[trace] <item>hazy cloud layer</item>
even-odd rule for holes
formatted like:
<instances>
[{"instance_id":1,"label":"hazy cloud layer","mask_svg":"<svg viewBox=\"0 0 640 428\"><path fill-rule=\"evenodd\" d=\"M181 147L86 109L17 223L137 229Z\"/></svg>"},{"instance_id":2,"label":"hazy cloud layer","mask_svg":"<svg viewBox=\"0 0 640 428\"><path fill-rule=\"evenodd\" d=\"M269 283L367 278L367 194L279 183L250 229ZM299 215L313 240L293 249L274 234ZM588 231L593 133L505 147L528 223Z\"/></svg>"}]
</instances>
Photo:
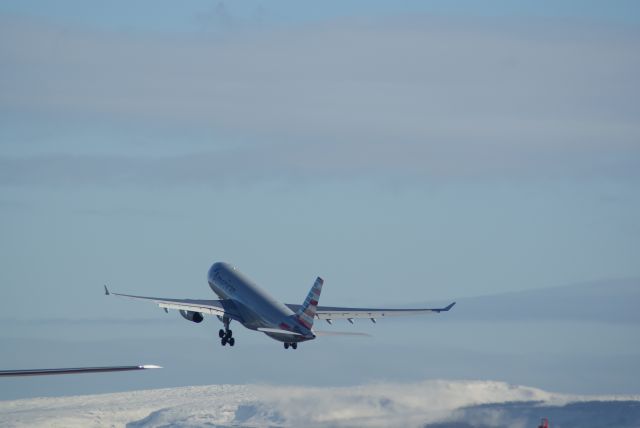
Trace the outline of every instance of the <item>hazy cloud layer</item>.
<instances>
[{"instance_id":1,"label":"hazy cloud layer","mask_svg":"<svg viewBox=\"0 0 640 428\"><path fill-rule=\"evenodd\" d=\"M640 397L582 397L551 393L532 388L491 381L424 381L404 384L372 384L353 387L327 388L246 385L242 386L220 385L142 391L101 395L34 399L0 402L0 422L5 426L84 426L125 425L130 427L183 426L360 426L374 427L397 426L423 426L430 423L447 423L439 426L496 427L529 427L548 412L563 418L570 427L572 422L583 421L590 408L599 406L600 415L595 423L605 424L615 421L618 427L635 426L640 420L637 404ZM582 403L582 407L569 405L566 412L557 410L570 403ZM585 427L605 426L589 424L587 419Z\"/></svg>"},{"instance_id":2,"label":"hazy cloud layer","mask_svg":"<svg viewBox=\"0 0 640 428\"><path fill-rule=\"evenodd\" d=\"M461 310L448 314L456 320L496 321L500 322L529 320L598 322L613 323L627 323L636 324L640 323L640 314L637 309L640 305L640 279L629 279L625 280L607 280L559 287L504 293L497 295L458 299L458 306Z\"/></svg>"},{"instance_id":3,"label":"hazy cloud layer","mask_svg":"<svg viewBox=\"0 0 640 428\"><path fill-rule=\"evenodd\" d=\"M345 21L277 29L231 31L221 34L142 34L93 31L32 21L1 20L0 31L0 60L4 68L0 87L0 109L36 127L42 117L66 127L82 128L98 123L107 128L137 127L158 130L158 139L167 142L162 130L172 129L170 144L179 155L160 158L129 155L126 136L111 156L70 155L54 126L43 154L0 158L0 184L58 184L76 181L213 182L273 178L378 176L451 178L581 176L636 177L640 167L639 95L640 58L637 32L563 23L511 24L501 21L442 21L424 18L379 22ZM180 131L198 131L206 143L194 154L188 138L179 139ZM10 142L17 144L26 132L13 135Z\"/></svg>"}]
</instances>

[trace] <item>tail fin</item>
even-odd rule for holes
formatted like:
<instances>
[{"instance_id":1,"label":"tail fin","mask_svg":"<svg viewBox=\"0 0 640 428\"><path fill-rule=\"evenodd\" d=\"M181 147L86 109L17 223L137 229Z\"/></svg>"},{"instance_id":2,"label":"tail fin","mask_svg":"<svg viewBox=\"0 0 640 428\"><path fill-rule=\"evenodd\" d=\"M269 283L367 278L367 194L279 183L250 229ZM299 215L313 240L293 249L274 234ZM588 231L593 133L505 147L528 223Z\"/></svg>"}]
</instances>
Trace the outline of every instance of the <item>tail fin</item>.
<instances>
[{"instance_id":1,"label":"tail fin","mask_svg":"<svg viewBox=\"0 0 640 428\"><path fill-rule=\"evenodd\" d=\"M304 325L307 329L311 329L313 324L316 311L324 280L318 277L308 294L303 304L297 312L297 318L300 323Z\"/></svg>"}]
</instances>

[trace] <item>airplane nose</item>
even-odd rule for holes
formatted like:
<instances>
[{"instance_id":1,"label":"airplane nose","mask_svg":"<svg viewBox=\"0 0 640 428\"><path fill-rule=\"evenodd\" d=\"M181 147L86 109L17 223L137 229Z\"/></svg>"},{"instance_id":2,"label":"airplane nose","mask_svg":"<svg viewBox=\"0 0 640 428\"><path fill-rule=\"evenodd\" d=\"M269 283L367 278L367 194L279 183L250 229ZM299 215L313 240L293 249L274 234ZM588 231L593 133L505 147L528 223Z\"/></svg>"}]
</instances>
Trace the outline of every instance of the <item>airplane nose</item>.
<instances>
[{"instance_id":1,"label":"airplane nose","mask_svg":"<svg viewBox=\"0 0 640 428\"><path fill-rule=\"evenodd\" d=\"M228 263L220 261L213 263L208 272L208 279L211 280L215 275L217 273L221 271L223 272L232 270L236 269L233 266Z\"/></svg>"},{"instance_id":2,"label":"airplane nose","mask_svg":"<svg viewBox=\"0 0 640 428\"><path fill-rule=\"evenodd\" d=\"M211 270L225 269L230 270L228 269L233 269L233 266L230 264L226 262L218 261L220 262L216 262L212 265Z\"/></svg>"},{"instance_id":3,"label":"airplane nose","mask_svg":"<svg viewBox=\"0 0 640 428\"><path fill-rule=\"evenodd\" d=\"M219 262L215 262L210 268L207 275L207 277L210 281L213 278L214 274L220 267L220 263Z\"/></svg>"}]
</instances>

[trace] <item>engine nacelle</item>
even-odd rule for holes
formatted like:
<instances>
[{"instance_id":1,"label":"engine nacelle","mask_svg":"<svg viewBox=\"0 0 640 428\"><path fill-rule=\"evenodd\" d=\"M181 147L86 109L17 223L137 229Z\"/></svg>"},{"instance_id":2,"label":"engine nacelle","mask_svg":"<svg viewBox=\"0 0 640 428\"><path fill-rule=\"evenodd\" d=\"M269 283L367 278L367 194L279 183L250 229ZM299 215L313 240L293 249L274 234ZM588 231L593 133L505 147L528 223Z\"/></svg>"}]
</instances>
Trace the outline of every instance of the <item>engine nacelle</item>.
<instances>
[{"instance_id":1,"label":"engine nacelle","mask_svg":"<svg viewBox=\"0 0 640 428\"><path fill-rule=\"evenodd\" d=\"M204 317L203 317L202 313L198 312L182 310L179 310L180 313L182 317L186 319L195 323L199 323L203 321Z\"/></svg>"}]
</instances>

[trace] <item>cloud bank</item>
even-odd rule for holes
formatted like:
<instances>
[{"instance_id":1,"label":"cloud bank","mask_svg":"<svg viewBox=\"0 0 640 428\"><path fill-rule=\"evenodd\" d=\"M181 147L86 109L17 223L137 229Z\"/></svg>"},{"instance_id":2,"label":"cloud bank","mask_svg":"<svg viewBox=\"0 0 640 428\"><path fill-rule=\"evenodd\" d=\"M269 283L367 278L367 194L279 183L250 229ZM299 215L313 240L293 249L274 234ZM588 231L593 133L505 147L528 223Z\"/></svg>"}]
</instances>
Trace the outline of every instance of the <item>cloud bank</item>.
<instances>
[{"instance_id":1,"label":"cloud bank","mask_svg":"<svg viewBox=\"0 0 640 428\"><path fill-rule=\"evenodd\" d=\"M594 424L579 424L584 427L606 425L608 415L615 418L617 428L636 426L640 421L639 397L586 397L551 393L533 388L489 381L449 381L439 380L404 384L382 383L350 387L326 388L249 385L240 386L222 385L155 390L87 396L45 398L0 402L0 422L4 426L99 426L110 425L134 427L179 426L243 426L258 427L275 426L346 427L355 426L378 427L392 426L473 427L528 427L551 413L567 421L567 426L577 426L570 421L582 421L590 409L598 408L600 413Z\"/></svg>"},{"instance_id":2,"label":"cloud bank","mask_svg":"<svg viewBox=\"0 0 640 428\"><path fill-rule=\"evenodd\" d=\"M640 279L616 279L595 281L572 285L504 293L495 295L458 299L459 307L465 307L464 311L451 312L450 316L455 320L504 321L530 321L541 320L593 322L600 322L620 324L625 323L636 324L640 323L640 315L637 310L640 303Z\"/></svg>"},{"instance_id":3,"label":"cloud bank","mask_svg":"<svg viewBox=\"0 0 640 428\"><path fill-rule=\"evenodd\" d=\"M40 153L0 157L0 184L66 184L71 181L207 183L275 178L372 176L447 179L490 177L538 177L575 176L636 177L640 167L640 111L636 102L640 95L640 58L637 47L640 36L636 31L566 23L539 22L534 24L494 20L443 20L424 17L381 21L343 20L311 25L227 32L221 35L110 32L5 18L0 23L0 60L3 64L0 109L7 114L7 126L25 120L24 128L2 140L18 144L43 124L54 122L50 135L38 138L50 142ZM163 157L132 154L136 137L114 135L113 153L92 154L91 136L72 156L60 138L97 123L102 134L114 129L156 129L155 138L171 146L173 153ZM198 149L189 145L194 133L200 138ZM100 139L100 151L109 146Z\"/></svg>"}]
</instances>

